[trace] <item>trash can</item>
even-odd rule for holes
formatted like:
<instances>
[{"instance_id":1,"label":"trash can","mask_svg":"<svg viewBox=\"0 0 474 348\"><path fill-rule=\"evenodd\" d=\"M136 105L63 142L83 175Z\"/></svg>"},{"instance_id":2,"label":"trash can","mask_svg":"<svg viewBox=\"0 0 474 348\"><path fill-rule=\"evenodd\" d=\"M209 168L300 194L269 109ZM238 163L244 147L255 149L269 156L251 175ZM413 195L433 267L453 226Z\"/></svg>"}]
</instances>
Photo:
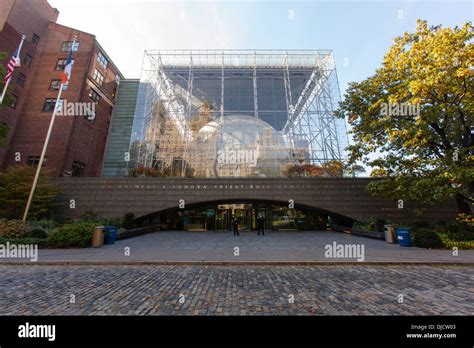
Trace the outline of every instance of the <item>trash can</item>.
<instances>
[{"instance_id":1,"label":"trash can","mask_svg":"<svg viewBox=\"0 0 474 348\"><path fill-rule=\"evenodd\" d=\"M101 247L104 243L104 233L105 227L103 226L96 226L94 230L92 240L92 247Z\"/></svg>"},{"instance_id":2,"label":"trash can","mask_svg":"<svg viewBox=\"0 0 474 348\"><path fill-rule=\"evenodd\" d=\"M406 227L399 227L396 229L397 239L400 246L408 247L412 247L410 232L408 228Z\"/></svg>"},{"instance_id":3,"label":"trash can","mask_svg":"<svg viewBox=\"0 0 474 348\"><path fill-rule=\"evenodd\" d=\"M114 244L116 240L117 232L117 230L116 226L107 226L106 231L104 244Z\"/></svg>"},{"instance_id":4,"label":"trash can","mask_svg":"<svg viewBox=\"0 0 474 348\"><path fill-rule=\"evenodd\" d=\"M396 244L397 242L397 240L395 234L395 229L394 225L384 225L384 228L385 240L387 243Z\"/></svg>"}]
</instances>

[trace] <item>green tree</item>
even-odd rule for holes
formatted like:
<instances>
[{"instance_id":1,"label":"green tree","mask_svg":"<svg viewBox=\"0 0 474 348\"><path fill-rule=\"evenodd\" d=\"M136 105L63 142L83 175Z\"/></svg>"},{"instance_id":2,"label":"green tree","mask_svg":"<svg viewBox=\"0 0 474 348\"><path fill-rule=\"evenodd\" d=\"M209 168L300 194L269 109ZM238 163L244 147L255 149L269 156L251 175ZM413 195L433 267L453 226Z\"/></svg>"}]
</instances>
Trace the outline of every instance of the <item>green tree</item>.
<instances>
[{"instance_id":1,"label":"green tree","mask_svg":"<svg viewBox=\"0 0 474 348\"><path fill-rule=\"evenodd\" d=\"M5 146L7 135L8 135L9 127L5 122L0 122L0 148Z\"/></svg>"},{"instance_id":2,"label":"green tree","mask_svg":"<svg viewBox=\"0 0 474 348\"><path fill-rule=\"evenodd\" d=\"M18 219L22 217L30 191L36 168L22 165L24 166L11 166L4 172L0 174L0 217L10 219ZM45 216L53 206L54 199L59 192L59 189L44 169L40 175L28 216L31 218L40 218Z\"/></svg>"},{"instance_id":3,"label":"green tree","mask_svg":"<svg viewBox=\"0 0 474 348\"><path fill-rule=\"evenodd\" d=\"M354 164L350 165L345 167L345 168L349 174L353 177L355 177L359 174L364 174L365 172L365 168L362 166L357 164Z\"/></svg>"},{"instance_id":4,"label":"green tree","mask_svg":"<svg viewBox=\"0 0 474 348\"><path fill-rule=\"evenodd\" d=\"M426 21L418 20L416 32L395 38L393 46L385 56L382 65L373 76L359 83L351 83L337 113L338 117L347 117L352 126L354 145L349 146L350 156L349 163L362 163L371 167L373 176L382 178L369 185L369 190L375 194L396 199L406 199L414 203L419 211L428 204L440 202L455 197L459 212L470 213L470 207L473 201L474 177L473 90L474 47L473 42L473 28L470 22L455 28L429 27Z\"/></svg>"},{"instance_id":5,"label":"green tree","mask_svg":"<svg viewBox=\"0 0 474 348\"><path fill-rule=\"evenodd\" d=\"M0 147L1 147L5 146L5 142L8 134L9 128L7 124L3 122L0 122ZM6 70L3 64L0 64L0 95L3 91L4 85L4 79L6 74ZM4 107L4 106L9 104L11 102L11 98L9 93L8 92L2 104L0 104L0 108ZM7 57L6 53L2 52L0 52L0 61L2 61Z\"/></svg>"},{"instance_id":6,"label":"green tree","mask_svg":"<svg viewBox=\"0 0 474 348\"><path fill-rule=\"evenodd\" d=\"M4 79L6 75L6 69L4 65L5 64L0 64L0 95L3 91L4 87ZM0 103L0 108L10 104L11 102L11 94L8 90L5 98L1 104ZM0 62L5 62L6 65L6 62L7 54L4 52L0 52Z\"/></svg>"}]
</instances>

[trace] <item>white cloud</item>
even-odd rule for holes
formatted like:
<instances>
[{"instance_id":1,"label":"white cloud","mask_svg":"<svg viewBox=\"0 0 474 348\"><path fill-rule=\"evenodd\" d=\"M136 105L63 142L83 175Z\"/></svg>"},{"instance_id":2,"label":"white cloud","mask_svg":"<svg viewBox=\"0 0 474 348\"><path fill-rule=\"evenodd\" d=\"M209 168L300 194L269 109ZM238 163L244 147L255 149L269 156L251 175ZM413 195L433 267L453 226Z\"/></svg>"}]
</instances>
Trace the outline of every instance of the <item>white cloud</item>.
<instances>
[{"instance_id":1,"label":"white cloud","mask_svg":"<svg viewBox=\"0 0 474 348\"><path fill-rule=\"evenodd\" d=\"M228 13L217 4L208 2L137 1L87 0L49 0L49 3L60 11L58 23L96 35L97 39L127 78L140 77L144 49L180 49L237 48L239 43L238 31L233 28Z\"/></svg>"}]
</instances>

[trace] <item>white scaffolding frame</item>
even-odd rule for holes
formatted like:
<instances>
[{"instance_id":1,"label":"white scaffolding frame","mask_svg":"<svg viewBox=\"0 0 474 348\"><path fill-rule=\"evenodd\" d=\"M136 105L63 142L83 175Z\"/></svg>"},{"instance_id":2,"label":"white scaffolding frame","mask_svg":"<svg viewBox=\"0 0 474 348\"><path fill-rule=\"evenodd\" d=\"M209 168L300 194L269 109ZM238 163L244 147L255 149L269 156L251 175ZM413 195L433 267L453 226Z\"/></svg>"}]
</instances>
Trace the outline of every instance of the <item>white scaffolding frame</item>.
<instances>
[{"instance_id":1,"label":"white scaffolding frame","mask_svg":"<svg viewBox=\"0 0 474 348\"><path fill-rule=\"evenodd\" d=\"M159 152L163 147L156 135L158 128L158 121L153 113L154 108L145 106L144 112L147 116L142 117L141 131L144 144L140 144L137 157L138 161L144 161L145 166L151 164L158 158L169 163L175 157L184 159L188 155L193 139L193 132L190 126L195 98L193 94L195 71L209 69L220 72L220 109L216 110L217 120L220 124L225 121L226 111L224 102L226 81L226 69L245 69L249 71L253 86L253 96L254 116L258 119L260 115L258 93L258 71L263 69L281 72L284 85L287 119L281 132L290 147L297 151L297 143L306 145L307 159L311 164L319 164L332 160L342 160L344 156L342 146L348 140L344 120L335 120L334 109L340 98L337 81L336 69L332 52L328 50L145 50L144 65L141 81L150 85L144 103L151 104L156 97L165 110L176 131L176 152L165 159ZM312 70L299 95L293 95L292 82L292 72L299 69ZM182 78L183 86L179 85L168 76L169 69L182 69L187 72L187 80ZM148 137L143 137L145 130L151 126L153 130ZM172 147L172 137L168 137L168 147ZM181 175L185 175L185 162Z\"/></svg>"}]
</instances>

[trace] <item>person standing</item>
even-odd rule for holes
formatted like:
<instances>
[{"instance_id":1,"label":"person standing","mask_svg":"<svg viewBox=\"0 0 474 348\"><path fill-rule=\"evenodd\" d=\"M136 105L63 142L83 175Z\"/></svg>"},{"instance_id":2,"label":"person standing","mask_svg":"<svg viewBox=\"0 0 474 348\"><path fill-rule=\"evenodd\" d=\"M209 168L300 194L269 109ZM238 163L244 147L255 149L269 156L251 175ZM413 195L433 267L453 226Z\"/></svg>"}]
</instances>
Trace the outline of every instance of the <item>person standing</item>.
<instances>
[{"instance_id":1,"label":"person standing","mask_svg":"<svg viewBox=\"0 0 474 348\"><path fill-rule=\"evenodd\" d=\"M264 236L264 217L260 214L259 214L256 221L258 233L257 235L260 235L260 231Z\"/></svg>"},{"instance_id":2,"label":"person standing","mask_svg":"<svg viewBox=\"0 0 474 348\"><path fill-rule=\"evenodd\" d=\"M234 216L232 220L233 231L233 235L236 236L236 235L240 235L238 229L238 221L237 217Z\"/></svg>"}]
</instances>

